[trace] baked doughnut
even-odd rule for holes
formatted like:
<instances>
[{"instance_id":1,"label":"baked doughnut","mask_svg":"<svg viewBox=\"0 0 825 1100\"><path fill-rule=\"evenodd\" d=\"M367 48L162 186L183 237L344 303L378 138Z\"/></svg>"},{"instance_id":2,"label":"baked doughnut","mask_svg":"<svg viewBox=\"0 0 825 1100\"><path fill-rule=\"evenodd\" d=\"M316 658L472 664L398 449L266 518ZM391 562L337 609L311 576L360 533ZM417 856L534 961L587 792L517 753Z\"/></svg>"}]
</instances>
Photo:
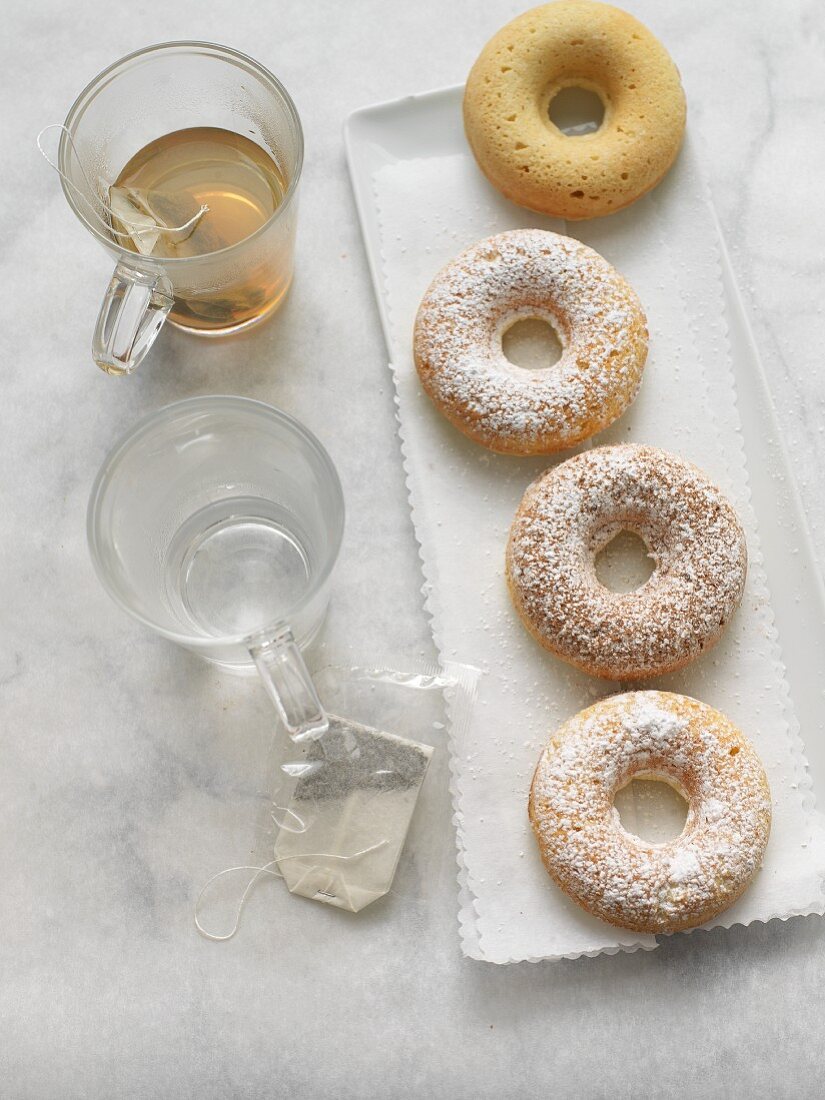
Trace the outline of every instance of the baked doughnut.
<instances>
[{"instance_id":1,"label":"baked doughnut","mask_svg":"<svg viewBox=\"0 0 825 1100\"><path fill-rule=\"evenodd\" d=\"M570 220L608 215L632 203L661 181L675 160L683 138L687 105L677 69L664 47L644 25L618 8L591 0L559 0L530 10L505 26L485 46L469 74L464 97L465 133L478 164L493 186L518 205ZM571 136L558 129L549 116L550 104L559 91L573 86L597 93L605 108L600 129L581 136Z\"/></svg>"},{"instance_id":2,"label":"baked doughnut","mask_svg":"<svg viewBox=\"0 0 825 1100\"><path fill-rule=\"evenodd\" d=\"M414 358L423 387L446 417L467 436L494 451L522 455L553 453L573 446L608 426L632 403L638 389L647 353L647 321L635 292L603 257L574 239L534 228L502 233L482 241L463 252L435 277L419 307L414 334ZM529 318L543 319L555 329L563 349L560 361L543 370L524 369L508 361L502 349L502 337L515 322Z\"/></svg>"},{"instance_id":3,"label":"baked doughnut","mask_svg":"<svg viewBox=\"0 0 825 1100\"><path fill-rule=\"evenodd\" d=\"M506 572L512 600L526 627L543 647L589 674L620 681L639 680L679 669L714 644L742 599L747 567L746 539L734 509L717 487L698 468L663 450L635 443L596 448L575 456L543 474L526 490L512 525L507 549ZM595 555L624 529L641 537L656 566L648 580L634 592L609 591L596 577Z\"/></svg>"},{"instance_id":4,"label":"baked doughnut","mask_svg":"<svg viewBox=\"0 0 825 1100\"><path fill-rule=\"evenodd\" d=\"M584 909L609 923L644 933L670 933L708 922L733 904L748 886L760 866L770 832L771 798L765 771L753 746L724 715L691 697L648 690L610 697L575 715L558 730L540 758L530 791L529 814L545 867L558 886ZM689 804L682 835L667 843L650 843L625 831L613 804L616 792L634 777L659 778L677 789Z\"/></svg>"}]
</instances>

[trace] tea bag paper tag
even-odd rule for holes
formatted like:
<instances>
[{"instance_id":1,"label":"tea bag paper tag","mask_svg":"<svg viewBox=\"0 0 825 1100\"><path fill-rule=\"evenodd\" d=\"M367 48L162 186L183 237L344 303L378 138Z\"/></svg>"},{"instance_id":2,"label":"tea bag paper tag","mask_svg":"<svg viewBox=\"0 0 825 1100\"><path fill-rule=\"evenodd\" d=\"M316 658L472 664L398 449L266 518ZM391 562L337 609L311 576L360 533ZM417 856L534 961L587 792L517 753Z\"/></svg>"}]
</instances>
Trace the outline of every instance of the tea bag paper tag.
<instances>
[{"instance_id":1,"label":"tea bag paper tag","mask_svg":"<svg viewBox=\"0 0 825 1100\"><path fill-rule=\"evenodd\" d=\"M280 810L284 815L273 853L290 892L355 912L389 892L433 748L329 714L330 725L326 733L306 744L305 766L290 770L295 778L288 805Z\"/></svg>"}]
</instances>

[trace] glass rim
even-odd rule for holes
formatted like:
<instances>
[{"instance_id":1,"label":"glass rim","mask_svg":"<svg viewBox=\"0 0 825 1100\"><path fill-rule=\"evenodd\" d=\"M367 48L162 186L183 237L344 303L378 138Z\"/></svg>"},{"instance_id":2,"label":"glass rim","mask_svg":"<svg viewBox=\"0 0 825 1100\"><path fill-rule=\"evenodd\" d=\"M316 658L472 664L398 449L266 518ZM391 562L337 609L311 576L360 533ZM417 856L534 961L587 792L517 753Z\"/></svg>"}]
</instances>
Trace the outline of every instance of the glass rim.
<instances>
[{"instance_id":1,"label":"glass rim","mask_svg":"<svg viewBox=\"0 0 825 1100\"><path fill-rule=\"evenodd\" d=\"M183 646L207 649L233 645L245 645L248 640L295 617L315 596L331 575L339 556L345 526L345 502L340 477L329 453L314 433L289 413L259 400L235 395L202 395L173 402L143 416L109 448L95 477L87 504L86 525L87 542L93 567L100 583L115 603L134 619L167 639ZM166 628L130 605L111 581L108 570L104 567L100 547L98 519L106 491L113 482L118 462L153 427L185 408L213 405L229 404L263 415L289 428L320 460L337 499L336 520L325 562L311 586L280 620L266 623L252 631L216 636L184 633Z\"/></svg>"},{"instance_id":2,"label":"glass rim","mask_svg":"<svg viewBox=\"0 0 825 1100\"><path fill-rule=\"evenodd\" d=\"M101 71L80 91L68 111L64 121L58 148L58 160L61 188L73 213L89 232L107 248L114 248L129 262L138 262L163 267L189 264L211 257L223 255L243 247L264 233L289 207L296 193L302 172L304 156L304 140L302 124L295 104L286 88L275 75L248 55L231 47L202 40L171 40L144 47L125 55L113 62ZM72 148L68 135L74 136L72 128L98 90L104 86L117 70L140 58L161 52L187 49L193 51L210 51L228 61L245 65L268 83L282 102L296 135L296 165L281 203L265 222L248 236L233 244L199 256L189 257L144 257L125 248L92 223L84 213L63 176L67 169Z\"/></svg>"}]
</instances>

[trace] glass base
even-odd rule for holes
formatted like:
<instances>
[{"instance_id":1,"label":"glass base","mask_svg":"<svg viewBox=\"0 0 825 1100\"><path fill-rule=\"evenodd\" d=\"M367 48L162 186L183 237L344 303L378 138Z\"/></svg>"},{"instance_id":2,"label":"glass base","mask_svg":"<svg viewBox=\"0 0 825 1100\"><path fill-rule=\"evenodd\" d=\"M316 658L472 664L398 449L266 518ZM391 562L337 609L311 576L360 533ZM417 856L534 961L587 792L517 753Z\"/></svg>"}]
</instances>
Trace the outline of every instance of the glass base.
<instances>
[{"instance_id":1,"label":"glass base","mask_svg":"<svg viewBox=\"0 0 825 1100\"><path fill-rule=\"evenodd\" d=\"M296 529L295 517L275 503L255 498L228 498L205 507L189 518L173 537L165 563L165 586L168 600L178 618L191 624L197 632L214 637L231 636L254 632L279 621L297 603L311 582L312 565L303 533Z\"/></svg>"},{"instance_id":2,"label":"glass base","mask_svg":"<svg viewBox=\"0 0 825 1100\"><path fill-rule=\"evenodd\" d=\"M210 328L190 325L174 317L174 305L171 313L166 317L167 323L179 330L192 335L215 338L233 335L252 328L270 319L283 303L290 288L292 280L290 280L279 296L275 299L260 313L246 320L220 327Z\"/></svg>"}]
</instances>

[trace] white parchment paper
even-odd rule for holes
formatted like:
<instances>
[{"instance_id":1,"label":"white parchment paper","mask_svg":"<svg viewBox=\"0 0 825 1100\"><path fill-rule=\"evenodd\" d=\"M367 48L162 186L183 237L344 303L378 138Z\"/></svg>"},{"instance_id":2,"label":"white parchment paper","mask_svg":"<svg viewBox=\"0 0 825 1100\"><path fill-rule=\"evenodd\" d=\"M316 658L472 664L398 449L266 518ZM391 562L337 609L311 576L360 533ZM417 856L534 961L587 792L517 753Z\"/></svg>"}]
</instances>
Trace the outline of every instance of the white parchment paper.
<instances>
[{"instance_id":1,"label":"white parchment paper","mask_svg":"<svg viewBox=\"0 0 825 1100\"><path fill-rule=\"evenodd\" d=\"M747 530L751 567L743 606L717 647L684 672L657 680L654 686L695 696L725 711L753 740L768 770L774 802L772 835L763 869L746 895L716 923L724 926L823 910L823 874L822 818L816 811L779 650L749 491L730 360L715 224L689 144L665 183L629 210L599 221L567 226L518 209L500 198L481 177L469 154L402 161L382 167L375 175L400 425L415 527L420 545L436 642L443 657L483 667L478 720L461 743L454 743L453 792L458 821L462 944L466 954L497 963L655 947L655 938L617 930L584 913L554 886L542 868L526 815L527 792L537 757L550 732L573 713L617 687L576 672L541 650L525 632L509 602L502 569L508 528L525 487L551 460L495 456L465 439L436 411L419 386L410 348L416 308L432 276L461 249L492 233L529 225L570 232L598 250L630 280L646 308L651 336L650 354L640 395L629 413L593 442L641 441L665 447L703 467L731 497Z\"/></svg>"}]
</instances>

